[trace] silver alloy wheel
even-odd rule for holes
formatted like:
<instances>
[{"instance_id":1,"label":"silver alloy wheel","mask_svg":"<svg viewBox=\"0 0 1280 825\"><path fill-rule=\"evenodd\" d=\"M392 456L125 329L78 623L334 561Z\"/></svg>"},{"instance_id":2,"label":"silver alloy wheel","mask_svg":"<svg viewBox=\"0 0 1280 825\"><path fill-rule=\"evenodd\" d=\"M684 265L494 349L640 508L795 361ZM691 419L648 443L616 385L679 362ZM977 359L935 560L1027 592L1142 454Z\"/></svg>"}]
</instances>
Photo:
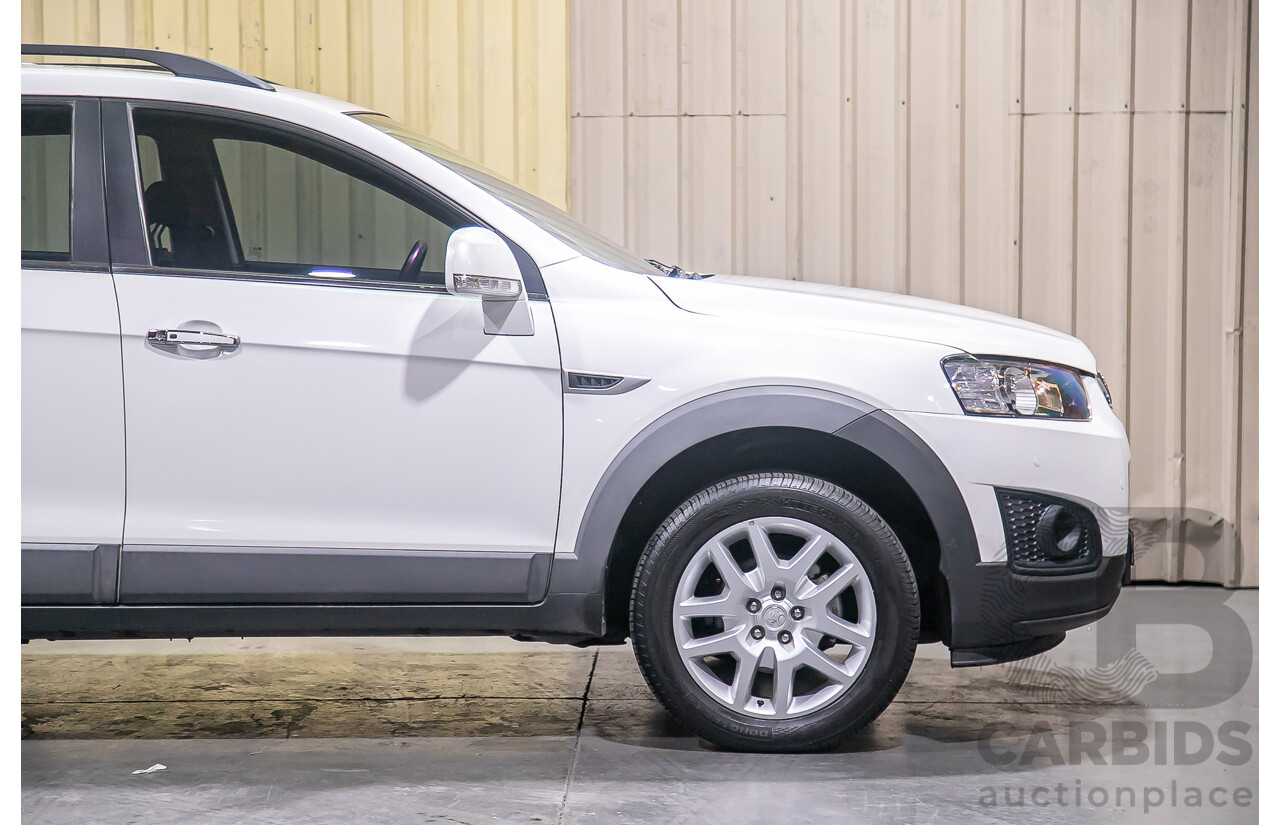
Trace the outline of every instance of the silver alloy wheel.
<instances>
[{"instance_id":1,"label":"silver alloy wheel","mask_svg":"<svg viewBox=\"0 0 1280 825\"><path fill-rule=\"evenodd\" d=\"M869 659L875 636L876 610L871 582L859 560L841 540L816 525L793 517L767 517L741 522L723 530L703 545L687 564L678 584L672 612L675 639L683 664L704 691L725 706L747 715L776 719L799 717L829 705L853 685ZM800 545L793 555L778 551ZM852 610L857 621L844 618Z\"/></svg>"}]
</instances>

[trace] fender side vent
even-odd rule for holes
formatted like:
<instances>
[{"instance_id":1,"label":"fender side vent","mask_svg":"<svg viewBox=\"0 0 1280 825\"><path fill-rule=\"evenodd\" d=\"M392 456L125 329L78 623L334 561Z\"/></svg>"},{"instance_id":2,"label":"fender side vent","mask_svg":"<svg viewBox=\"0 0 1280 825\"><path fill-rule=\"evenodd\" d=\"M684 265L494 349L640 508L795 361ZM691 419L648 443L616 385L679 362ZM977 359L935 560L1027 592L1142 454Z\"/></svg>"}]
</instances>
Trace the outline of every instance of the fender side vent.
<instances>
[{"instance_id":1,"label":"fender side vent","mask_svg":"<svg viewBox=\"0 0 1280 825\"><path fill-rule=\"evenodd\" d=\"M568 388L574 390L601 391L610 389L618 385L623 379L619 376L597 375L571 372L567 374Z\"/></svg>"}]
</instances>

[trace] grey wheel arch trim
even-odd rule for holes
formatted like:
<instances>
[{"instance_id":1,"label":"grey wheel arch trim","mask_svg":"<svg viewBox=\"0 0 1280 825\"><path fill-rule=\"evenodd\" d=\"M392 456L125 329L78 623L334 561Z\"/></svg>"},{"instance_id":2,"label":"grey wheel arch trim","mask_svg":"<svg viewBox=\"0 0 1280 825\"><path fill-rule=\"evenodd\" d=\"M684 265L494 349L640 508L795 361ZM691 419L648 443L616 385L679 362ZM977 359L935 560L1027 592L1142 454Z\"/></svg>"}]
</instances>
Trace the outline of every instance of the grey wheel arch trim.
<instances>
[{"instance_id":1,"label":"grey wheel arch trim","mask_svg":"<svg viewBox=\"0 0 1280 825\"><path fill-rule=\"evenodd\" d=\"M956 605L964 598L979 603L981 586L976 567L980 559L975 531L964 498L946 466L919 436L888 413L858 399L827 391L795 386L766 386L725 391L700 398L665 414L640 432L615 458L596 487L579 528L574 556L557 556L552 563L550 592L604 595L615 534L634 497L653 474L681 452L709 438L729 432L760 427L785 426L831 433L874 454L899 473L920 499L935 528L941 545L941 572L949 587L951 626L959 629L962 638L968 629L981 636L980 617L957 615ZM602 636L608 631L602 611L598 631Z\"/></svg>"},{"instance_id":2,"label":"grey wheel arch trim","mask_svg":"<svg viewBox=\"0 0 1280 825\"><path fill-rule=\"evenodd\" d=\"M797 386L777 385L726 390L696 399L661 416L633 438L613 460L598 483L579 527L573 556L557 556L552 563L550 593L605 593L607 569L617 529L637 493L656 471L685 450L715 436L746 429L785 426L834 433L872 412L876 408L858 399L828 391ZM603 611L600 617L599 633L606 632Z\"/></svg>"}]
</instances>

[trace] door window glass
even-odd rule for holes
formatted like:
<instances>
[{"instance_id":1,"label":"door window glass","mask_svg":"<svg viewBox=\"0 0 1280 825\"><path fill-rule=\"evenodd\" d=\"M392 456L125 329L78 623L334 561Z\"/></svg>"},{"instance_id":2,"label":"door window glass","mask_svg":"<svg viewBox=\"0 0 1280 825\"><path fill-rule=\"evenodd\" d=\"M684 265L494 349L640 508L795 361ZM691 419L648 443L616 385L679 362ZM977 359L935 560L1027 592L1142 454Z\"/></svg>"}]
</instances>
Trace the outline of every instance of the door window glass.
<instances>
[{"instance_id":1,"label":"door window glass","mask_svg":"<svg viewBox=\"0 0 1280 825\"><path fill-rule=\"evenodd\" d=\"M335 149L288 132L233 119L162 110L135 111L144 204L154 266L228 270L336 279L442 284L446 243L453 229L472 223L444 204L431 201L384 174ZM417 242L427 247L420 271L401 272L406 259Z\"/></svg>"},{"instance_id":2,"label":"door window glass","mask_svg":"<svg viewBox=\"0 0 1280 825\"><path fill-rule=\"evenodd\" d=\"M21 164L21 246L23 259L63 261L70 259L71 197L71 143L72 111L70 105L23 105L22 110Z\"/></svg>"}]
</instances>

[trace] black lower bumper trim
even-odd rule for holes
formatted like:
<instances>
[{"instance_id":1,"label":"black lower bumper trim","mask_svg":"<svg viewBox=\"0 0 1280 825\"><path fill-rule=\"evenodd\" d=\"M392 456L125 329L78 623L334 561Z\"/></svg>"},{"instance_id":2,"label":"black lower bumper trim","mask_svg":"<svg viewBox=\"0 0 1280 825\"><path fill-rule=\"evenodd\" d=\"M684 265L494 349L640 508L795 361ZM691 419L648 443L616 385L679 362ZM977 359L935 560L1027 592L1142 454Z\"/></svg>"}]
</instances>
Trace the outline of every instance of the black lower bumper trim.
<instances>
[{"instance_id":1,"label":"black lower bumper trim","mask_svg":"<svg viewBox=\"0 0 1280 825\"><path fill-rule=\"evenodd\" d=\"M1047 651L1055 647L1065 639L1065 632L1041 636L1009 644L967 649L952 649L950 653L950 664L954 668L985 666L1003 663L1031 657Z\"/></svg>"}]
</instances>

